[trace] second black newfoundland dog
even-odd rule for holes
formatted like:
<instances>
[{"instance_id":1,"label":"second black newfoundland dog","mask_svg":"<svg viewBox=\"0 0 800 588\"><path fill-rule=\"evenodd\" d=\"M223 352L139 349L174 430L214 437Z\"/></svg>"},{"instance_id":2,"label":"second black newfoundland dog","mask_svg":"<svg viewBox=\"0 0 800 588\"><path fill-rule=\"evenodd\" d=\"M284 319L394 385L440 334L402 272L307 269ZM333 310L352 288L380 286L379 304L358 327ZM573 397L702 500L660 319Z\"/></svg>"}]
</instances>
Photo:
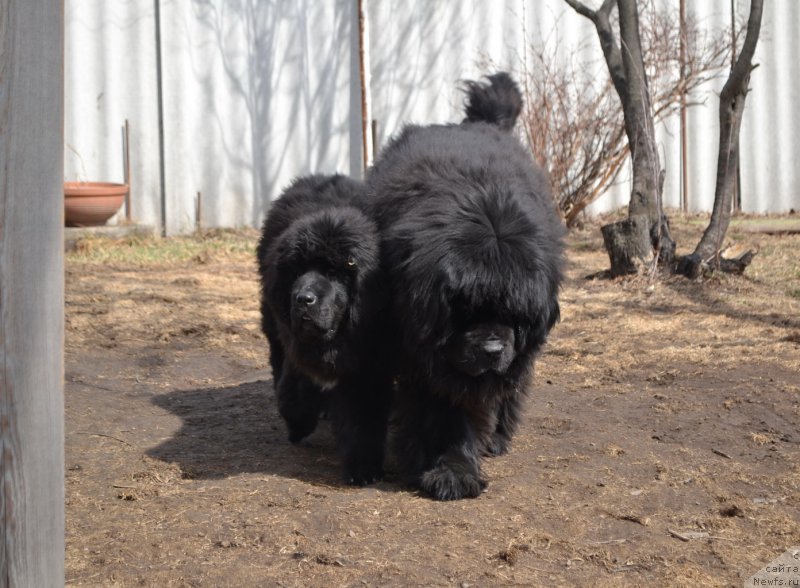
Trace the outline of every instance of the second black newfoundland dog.
<instances>
[{"instance_id":1,"label":"second black newfoundland dog","mask_svg":"<svg viewBox=\"0 0 800 588\"><path fill-rule=\"evenodd\" d=\"M519 114L522 102L519 89L507 73L491 75L487 83L467 82L466 120L457 125L409 126L385 148L368 177L373 217L382 235L386 267L392 291L391 316L396 348L396 409L398 420L397 456L413 482L436 499L446 500L478 496L487 485L480 467L481 456L505 453L516 428L533 372L533 359L559 316L557 296L562 276L562 226L553 206L547 178L511 131Z\"/></svg>"},{"instance_id":2,"label":"second black newfoundland dog","mask_svg":"<svg viewBox=\"0 0 800 588\"><path fill-rule=\"evenodd\" d=\"M381 327L386 310L386 287L380 264L379 241L376 226L362 211L365 184L340 176L313 175L296 180L272 205L265 221L257 251L262 290L261 299L262 328L270 344L270 358L279 411L287 424L290 442L298 442L315 430L321 412L328 408L342 455L345 481L361 486L382 478L386 431L390 400L390 374L382 362L385 337Z\"/></svg>"}]
</instances>

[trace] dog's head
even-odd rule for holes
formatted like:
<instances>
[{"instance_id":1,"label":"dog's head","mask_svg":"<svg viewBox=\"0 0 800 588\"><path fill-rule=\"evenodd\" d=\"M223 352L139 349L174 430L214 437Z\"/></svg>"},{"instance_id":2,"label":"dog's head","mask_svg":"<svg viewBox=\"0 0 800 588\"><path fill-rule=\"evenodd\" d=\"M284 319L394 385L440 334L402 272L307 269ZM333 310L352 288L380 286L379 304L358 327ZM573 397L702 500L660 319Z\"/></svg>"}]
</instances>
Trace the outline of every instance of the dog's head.
<instances>
[{"instance_id":1,"label":"dog's head","mask_svg":"<svg viewBox=\"0 0 800 588\"><path fill-rule=\"evenodd\" d=\"M518 356L530 357L543 343L547 334L559 318L559 306L555 296L551 295L542 300L530 299L500 299L463 302L474 293L461 290L449 290L453 295L446 304L437 344L441 353L451 368L470 377L489 376L493 375L503 377L511 368Z\"/></svg>"},{"instance_id":2,"label":"dog's head","mask_svg":"<svg viewBox=\"0 0 800 588\"><path fill-rule=\"evenodd\" d=\"M467 375L475 377L490 372L500 375L505 373L517 355L515 327L495 322L469 324L463 328L456 329L443 346L443 354L454 368Z\"/></svg>"},{"instance_id":3,"label":"dog's head","mask_svg":"<svg viewBox=\"0 0 800 588\"><path fill-rule=\"evenodd\" d=\"M333 341L342 330L357 324L366 305L362 292L378 266L378 240L375 225L362 213L353 207L335 207L302 217L293 223L282 237L277 247L276 277L272 299L278 307L278 312L294 337L306 343Z\"/></svg>"},{"instance_id":4,"label":"dog's head","mask_svg":"<svg viewBox=\"0 0 800 588\"><path fill-rule=\"evenodd\" d=\"M451 370L471 378L514 377L521 368L519 357L529 358L542 346L547 334L559 318L558 290L561 279L561 258L558 232L545 227L550 217L541 219L515 203L513 197L483 194L472 198L454 198L449 206L431 206L429 212L415 217L411 226L399 224L395 233L399 238L389 244L393 249L404 250L399 279L395 281L398 321L405 315L416 330L404 329L406 349L421 348L432 357L439 356Z\"/></svg>"}]
</instances>

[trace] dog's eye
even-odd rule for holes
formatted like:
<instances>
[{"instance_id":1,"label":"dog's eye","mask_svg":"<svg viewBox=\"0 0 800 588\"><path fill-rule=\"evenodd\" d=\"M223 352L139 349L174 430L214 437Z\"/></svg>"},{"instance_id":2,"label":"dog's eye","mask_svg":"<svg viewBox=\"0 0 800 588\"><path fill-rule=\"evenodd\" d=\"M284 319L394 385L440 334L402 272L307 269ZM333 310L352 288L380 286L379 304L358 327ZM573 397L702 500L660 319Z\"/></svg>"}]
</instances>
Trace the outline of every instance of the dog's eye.
<instances>
[{"instance_id":1,"label":"dog's eye","mask_svg":"<svg viewBox=\"0 0 800 588\"><path fill-rule=\"evenodd\" d=\"M351 268L355 268L356 264L357 265L356 261L354 257L350 256L347 260L346 262L348 267Z\"/></svg>"}]
</instances>

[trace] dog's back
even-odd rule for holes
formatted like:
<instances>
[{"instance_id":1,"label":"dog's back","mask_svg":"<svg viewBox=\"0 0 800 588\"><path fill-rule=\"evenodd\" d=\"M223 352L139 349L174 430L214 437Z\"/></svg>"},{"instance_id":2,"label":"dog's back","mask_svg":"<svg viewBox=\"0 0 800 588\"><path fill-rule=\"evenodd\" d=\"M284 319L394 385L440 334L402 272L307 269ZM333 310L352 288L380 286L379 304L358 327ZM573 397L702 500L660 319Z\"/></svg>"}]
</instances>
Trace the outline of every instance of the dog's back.
<instances>
[{"instance_id":1,"label":"dog's back","mask_svg":"<svg viewBox=\"0 0 800 588\"><path fill-rule=\"evenodd\" d=\"M374 218L382 230L415 207L432 198L440 198L458 190L479 191L490 195L498 190L508 191L509 184L521 186L516 192L530 196L529 206L546 209L552 206L548 176L533 161L530 153L511 132L522 109L522 95L516 83L507 73L501 72L488 77L485 83L474 81L465 82L465 119L459 124L431 125L425 126L409 125L386 146L370 172L368 182L373 197Z\"/></svg>"}]
</instances>

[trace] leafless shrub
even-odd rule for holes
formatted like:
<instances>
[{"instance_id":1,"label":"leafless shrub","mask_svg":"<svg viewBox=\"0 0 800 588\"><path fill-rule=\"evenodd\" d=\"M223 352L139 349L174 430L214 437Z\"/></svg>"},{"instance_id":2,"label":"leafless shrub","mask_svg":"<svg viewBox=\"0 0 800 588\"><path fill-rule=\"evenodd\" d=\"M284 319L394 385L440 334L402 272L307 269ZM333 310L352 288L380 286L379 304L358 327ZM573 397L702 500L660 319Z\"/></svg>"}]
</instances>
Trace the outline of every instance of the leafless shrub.
<instances>
[{"instance_id":1,"label":"leafless shrub","mask_svg":"<svg viewBox=\"0 0 800 588\"><path fill-rule=\"evenodd\" d=\"M557 37L553 36L542 45L529 47L521 76L526 107L521 119L533 156L549 170L559 210L569 227L574 225L581 211L600 196L615 182L628 156L628 150L621 103L603 66L559 58L563 50ZM694 17L687 17L682 30L676 12L656 9L651 0L642 7L641 34L645 65L652 97L654 122L659 122L678 110L683 99L688 107L698 103L685 99L702 84L718 76L730 59L730 29L706 30ZM572 55L582 54L580 46Z\"/></svg>"}]
</instances>

